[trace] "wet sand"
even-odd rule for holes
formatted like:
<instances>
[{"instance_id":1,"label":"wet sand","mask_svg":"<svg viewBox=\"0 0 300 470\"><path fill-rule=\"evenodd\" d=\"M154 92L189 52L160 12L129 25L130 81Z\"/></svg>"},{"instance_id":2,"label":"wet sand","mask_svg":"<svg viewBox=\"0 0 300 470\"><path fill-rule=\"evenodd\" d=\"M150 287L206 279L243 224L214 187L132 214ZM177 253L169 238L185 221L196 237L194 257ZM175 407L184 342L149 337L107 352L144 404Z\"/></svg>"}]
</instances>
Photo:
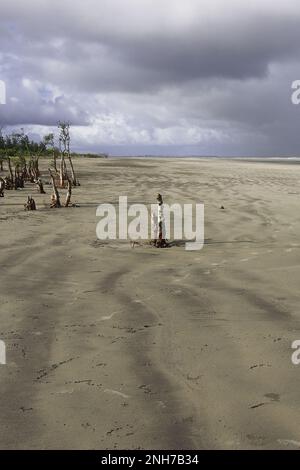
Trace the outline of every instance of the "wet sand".
<instances>
[{"instance_id":1,"label":"wet sand","mask_svg":"<svg viewBox=\"0 0 300 470\"><path fill-rule=\"evenodd\" d=\"M0 337L7 345L7 365L0 365L0 449L115 449L217 449L292 449L300 447L300 367L291 363L291 342L300 338L299 308L300 252L300 166L275 162L263 164L249 161L174 159L82 159L74 162L82 185L73 191L74 208L48 209L51 189L45 185L47 195L39 195L29 186L19 191L8 191L0 203L0 294ZM96 206L102 202L117 203L119 195L128 195L130 202L153 203L158 192L162 192L167 203L196 201L205 203L205 246L201 251L187 252L182 245L159 250L145 244L132 249L129 242L119 241L101 242L96 240ZM22 207L29 193L34 195L38 210L27 214Z\"/></svg>"}]
</instances>

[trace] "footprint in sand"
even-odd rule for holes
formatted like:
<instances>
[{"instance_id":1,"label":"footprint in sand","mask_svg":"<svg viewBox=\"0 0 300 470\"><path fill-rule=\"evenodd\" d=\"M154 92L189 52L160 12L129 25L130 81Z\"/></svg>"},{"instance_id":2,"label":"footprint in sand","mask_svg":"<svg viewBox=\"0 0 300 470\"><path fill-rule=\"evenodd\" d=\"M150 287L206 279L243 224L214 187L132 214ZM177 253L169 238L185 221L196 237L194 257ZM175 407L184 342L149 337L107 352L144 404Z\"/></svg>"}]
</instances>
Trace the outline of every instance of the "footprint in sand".
<instances>
[{"instance_id":1,"label":"footprint in sand","mask_svg":"<svg viewBox=\"0 0 300 470\"><path fill-rule=\"evenodd\" d=\"M268 393L264 395L265 397L271 399L269 400L274 401L279 402L280 400L280 395L276 393Z\"/></svg>"},{"instance_id":2,"label":"footprint in sand","mask_svg":"<svg viewBox=\"0 0 300 470\"><path fill-rule=\"evenodd\" d=\"M186 273L185 275L181 277L174 280L176 282L181 282L185 279L190 275L190 273Z\"/></svg>"},{"instance_id":3,"label":"footprint in sand","mask_svg":"<svg viewBox=\"0 0 300 470\"><path fill-rule=\"evenodd\" d=\"M110 389L106 389L105 388L104 393L108 393L112 394L117 395L123 398L129 398L129 395L127 395L123 393L116 390Z\"/></svg>"},{"instance_id":4,"label":"footprint in sand","mask_svg":"<svg viewBox=\"0 0 300 470\"><path fill-rule=\"evenodd\" d=\"M158 401L157 404L159 408L166 408L166 404L162 401Z\"/></svg>"},{"instance_id":5,"label":"footprint in sand","mask_svg":"<svg viewBox=\"0 0 300 470\"><path fill-rule=\"evenodd\" d=\"M65 389L61 390L55 392L55 394L71 394L75 391L74 390L73 388L69 390Z\"/></svg>"},{"instance_id":6,"label":"footprint in sand","mask_svg":"<svg viewBox=\"0 0 300 470\"><path fill-rule=\"evenodd\" d=\"M101 319L101 320L106 321L112 319L115 314L120 313L117 311L115 312L114 312L110 315L106 316L102 316Z\"/></svg>"},{"instance_id":7,"label":"footprint in sand","mask_svg":"<svg viewBox=\"0 0 300 470\"><path fill-rule=\"evenodd\" d=\"M181 295L182 294L182 290L178 289L173 291L175 295Z\"/></svg>"}]
</instances>

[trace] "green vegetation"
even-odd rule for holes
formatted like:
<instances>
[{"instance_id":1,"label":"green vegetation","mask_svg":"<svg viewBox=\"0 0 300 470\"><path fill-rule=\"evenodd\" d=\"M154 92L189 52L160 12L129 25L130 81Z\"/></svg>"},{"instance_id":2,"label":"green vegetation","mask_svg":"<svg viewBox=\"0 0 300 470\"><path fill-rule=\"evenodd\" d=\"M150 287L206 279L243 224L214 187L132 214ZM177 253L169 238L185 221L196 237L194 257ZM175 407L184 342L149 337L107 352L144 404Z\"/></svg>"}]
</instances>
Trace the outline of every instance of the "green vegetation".
<instances>
[{"instance_id":1,"label":"green vegetation","mask_svg":"<svg viewBox=\"0 0 300 470\"><path fill-rule=\"evenodd\" d=\"M52 150L48 148L48 144L45 139L49 136L45 136L43 140L39 142L31 141L21 128L21 132L14 132L8 135L4 135L0 130L0 157L4 157L11 156L9 157L32 155L47 155L47 156L52 154Z\"/></svg>"},{"instance_id":2,"label":"green vegetation","mask_svg":"<svg viewBox=\"0 0 300 470\"><path fill-rule=\"evenodd\" d=\"M0 127L0 161L7 157L24 157L37 156L41 157L45 156L54 158L58 156L60 152L59 148L55 144L55 137L53 133L44 136L42 140L38 142L30 139L23 129L20 129L20 132L14 132L4 135ZM107 158L109 155L102 153L97 154L85 153L80 153L70 152L71 157L81 156L89 158Z\"/></svg>"}]
</instances>

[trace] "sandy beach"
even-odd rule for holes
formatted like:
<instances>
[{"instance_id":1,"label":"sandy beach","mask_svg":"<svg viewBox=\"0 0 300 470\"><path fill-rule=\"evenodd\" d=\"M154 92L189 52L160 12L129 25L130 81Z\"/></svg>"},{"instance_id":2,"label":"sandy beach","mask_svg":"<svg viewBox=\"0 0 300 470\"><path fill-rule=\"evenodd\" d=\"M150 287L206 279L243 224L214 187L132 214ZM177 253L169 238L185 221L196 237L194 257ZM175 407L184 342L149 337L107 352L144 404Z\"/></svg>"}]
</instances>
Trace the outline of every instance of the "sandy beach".
<instances>
[{"instance_id":1,"label":"sandy beach","mask_svg":"<svg viewBox=\"0 0 300 470\"><path fill-rule=\"evenodd\" d=\"M293 365L291 343L300 338L299 286L300 272L300 166L296 164L215 159L152 159L114 158L110 159L75 159L75 165L82 185L74 189L72 199L79 207L49 209L51 186L45 186L46 195L39 194L27 184L24 190L8 191L0 201L0 271L1 313L0 336L7 346L7 365L0 365L0 449L300 449L300 366ZM160 250L145 244L132 249L128 241L101 241L96 239L96 206L102 202L117 203L119 195L128 195L129 202L153 203L158 192L162 193L167 203L196 201L205 203L205 245L201 251L187 252L182 245ZM35 212L23 212L23 204L31 192L39 209Z\"/></svg>"}]
</instances>

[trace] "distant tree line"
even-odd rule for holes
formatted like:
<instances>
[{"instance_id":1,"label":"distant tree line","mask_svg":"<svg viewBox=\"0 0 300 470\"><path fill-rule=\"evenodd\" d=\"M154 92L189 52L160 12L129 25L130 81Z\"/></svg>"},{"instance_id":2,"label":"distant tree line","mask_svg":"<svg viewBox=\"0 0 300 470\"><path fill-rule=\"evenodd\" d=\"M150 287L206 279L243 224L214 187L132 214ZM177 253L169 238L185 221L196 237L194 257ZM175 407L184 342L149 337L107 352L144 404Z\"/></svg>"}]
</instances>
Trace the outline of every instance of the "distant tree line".
<instances>
[{"instance_id":1,"label":"distant tree line","mask_svg":"<svg viewBox=\"0 0 300 470\"><path fill-rule=\"evenodd\" d=\"M35 141L29 138L29 136L25 133L22 127L19 132L15 131L9 134L4 134L0 127L0 161L7 157L46 156L57 157L60 153L60 147L55 145L55 137L53 133L47 134L39 141ZM98 158L97 157L107 158L108 154L103 153L93 154L86 153L82 156ZM72 156L81 155L74 152L69 152Z\"/></svg>"},{"instance_id":2,"label":"distant tree line","mask_svg":"<svg viewBox=\"0 0 300 470\"><path fill-rule=\"evenodd\" d=\"M12 157L16 156L47 155L51 155L54 149L50 147L53 142L54 145L54 139L52 138L52 134L45 136L42 140L38 142L30 139L23 129L19 132L13 132L9 134L4 135L0 128L0 157Z\"/></svg>"}]
</instances>

